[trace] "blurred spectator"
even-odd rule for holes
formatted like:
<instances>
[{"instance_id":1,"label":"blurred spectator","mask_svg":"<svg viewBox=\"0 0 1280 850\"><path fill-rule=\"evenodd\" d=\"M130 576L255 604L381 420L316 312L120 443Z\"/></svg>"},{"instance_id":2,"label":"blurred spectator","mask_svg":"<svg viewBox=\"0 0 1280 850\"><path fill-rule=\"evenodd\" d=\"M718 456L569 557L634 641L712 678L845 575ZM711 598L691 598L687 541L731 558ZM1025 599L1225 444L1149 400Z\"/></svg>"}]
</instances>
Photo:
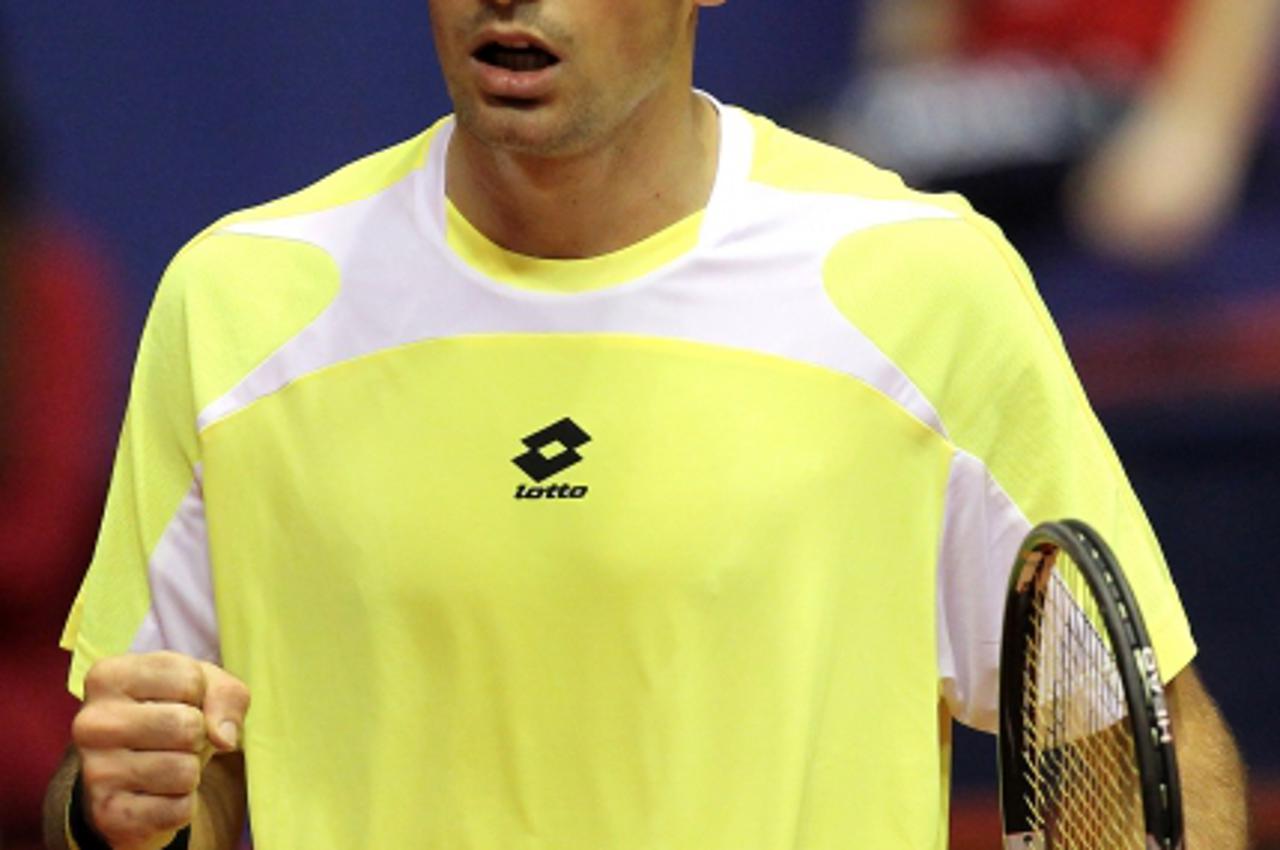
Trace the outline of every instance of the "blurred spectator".
<instances>
[{"instance_id":1,"label":"blurred spectator","mask_svg":"<svg viewBox=\"0 0 1280 850\"><path fill-rule=\"evenodd\" d=\"M1016 243L1021 230L1043 221L1046 202L1095 251L1137 268L1157 268L1189 258L1215 234L1237 202L1260 135L1276 64L1279 0L868 0L861 49L863 69L841 98L826 135L926 187L959 189L1009 229Z\"/></svg>"},{"instance_id":2,"label":"blurred spectator","mask_svg":"<svg viewBox=\"0 0 1280 850\"><path fill-rule=\"evenodd\" d=\"M11 850L39 847L40 811L43 789L65 745L75 705L65 688L66 657L57 647L58 633L90 553L109 465L109 433L115 420L113 311L96 260L64 226L35 210L14 95L0 72L0 731L0 847Z\"/></svg>"}]
</instances>

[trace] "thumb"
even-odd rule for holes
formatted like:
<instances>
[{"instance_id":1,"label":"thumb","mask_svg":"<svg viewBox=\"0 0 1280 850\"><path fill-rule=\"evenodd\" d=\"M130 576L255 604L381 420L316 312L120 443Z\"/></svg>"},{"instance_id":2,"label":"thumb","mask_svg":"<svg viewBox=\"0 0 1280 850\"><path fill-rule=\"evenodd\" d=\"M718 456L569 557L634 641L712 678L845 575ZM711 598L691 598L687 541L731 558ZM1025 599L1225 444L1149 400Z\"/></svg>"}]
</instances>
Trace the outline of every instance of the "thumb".
<instances>
[{"instance_id":1,"label":"thumb","mask_svg":"<svg viewBox=\"0 0 1280 850\"><path fill-rule=\"evenodd\" d=\"M209 740L219 751L229 752L238 748L241 741L241 733L250 702L250 693L247 685L223 669L203 661L201 666L205 679L205 693L203 707Z\"/></svg>"}]
</instances>

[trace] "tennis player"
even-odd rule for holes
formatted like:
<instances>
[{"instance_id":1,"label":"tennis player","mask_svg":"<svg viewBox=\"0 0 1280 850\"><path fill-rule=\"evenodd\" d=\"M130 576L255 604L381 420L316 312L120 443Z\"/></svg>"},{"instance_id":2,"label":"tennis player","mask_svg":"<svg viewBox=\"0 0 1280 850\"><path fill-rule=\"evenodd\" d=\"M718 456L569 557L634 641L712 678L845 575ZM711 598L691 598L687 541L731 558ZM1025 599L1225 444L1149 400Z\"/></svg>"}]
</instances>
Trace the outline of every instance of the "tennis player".
<instances>
[{"instance_id":1,"label":"tennis player","mask_svg":"<svg viewBox=\"0 0 1280 850\"><path fill-rule=\"evenodd\" d=\"M292 196L218 221L179 252L162 281L143 338L100 544L66 629L71 689L83 699L69 756L48 795L50 847L232 848L251 809L254 845L264 850L415 847L445 850L750 850L944 847L948 758L952 720L993 728L999 617L1007 571L1021 536L1038 518L1079 515L1108 535L1134 579L1173 695L1194 847L1243 847L1240 769L1228 734L1190 668L1195 643L1156 543L1021 262L996 230L958 198L915 194L892 175L691 89L696 22L707 0L430 0L436 48L456 111L414 139L360 161Z\"/></svg>"}]
</instances>

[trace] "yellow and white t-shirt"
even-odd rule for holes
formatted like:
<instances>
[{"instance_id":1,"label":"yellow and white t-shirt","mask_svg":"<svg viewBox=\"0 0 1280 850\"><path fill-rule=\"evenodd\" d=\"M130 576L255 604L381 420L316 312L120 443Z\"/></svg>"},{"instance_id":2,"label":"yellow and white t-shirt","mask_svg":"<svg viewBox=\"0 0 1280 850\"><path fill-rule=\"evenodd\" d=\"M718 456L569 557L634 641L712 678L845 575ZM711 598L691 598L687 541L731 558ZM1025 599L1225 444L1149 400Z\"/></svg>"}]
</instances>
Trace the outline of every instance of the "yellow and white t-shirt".
<instances>
[{"instance_id":1,"label":"yellow and white t-shirt","mask_svg":"<svg viewBox=\"0 0 1280 850\"><path fill-rule=\"evenodd\" d=\"M950 717L993 728L1001 602L1015 546L1033 521L1084 517L1112 541L1133 579L1168 678L1190 660L1195 647L1157 545L1024 268L996 229L957 198L909 192L896 177L735 108L721 107L722 145L716 187L706 210L630 248L592 260L548 261L507 254L469 226L445 199L444 163L452 122L352 165L299 194L222 220L182 249L162 281L144 336L101 540L65 635L76 693L91 662L109 654L169 648L221 663L253 689L246 741L255 843L260 848L418 847L445 850L814 850L944 847Z\"/></svg>"}]
</instances>

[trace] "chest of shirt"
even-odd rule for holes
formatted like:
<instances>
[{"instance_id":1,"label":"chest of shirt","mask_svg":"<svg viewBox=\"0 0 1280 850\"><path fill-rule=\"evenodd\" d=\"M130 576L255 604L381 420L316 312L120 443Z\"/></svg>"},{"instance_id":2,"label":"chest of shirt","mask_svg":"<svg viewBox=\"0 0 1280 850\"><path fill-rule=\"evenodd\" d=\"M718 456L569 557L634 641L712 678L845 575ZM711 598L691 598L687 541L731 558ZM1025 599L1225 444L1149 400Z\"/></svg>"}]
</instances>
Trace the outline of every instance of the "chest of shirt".
<instances>
[{"instance_id":1,"label":"chest of shirt","mask_svg":"<svg viewBox=\"0 0 1280 850\"><path fill-rule=\"evenodd\" d=\"M922 571L931 565L949 460L944 441L878 391L846 375L777 357L715 346L628 335L516 335L463 337L419 343L344 363L308 376L211 427L204 435L204 483L214 564L258 562L257 581L305 565L307 579L347 583L353 574L397 598L475 590L517 594L524 588L589 580L626 591L670 587L702 594L801 561L877 573L908 558Z\"/></svg>"}]
</instances>

